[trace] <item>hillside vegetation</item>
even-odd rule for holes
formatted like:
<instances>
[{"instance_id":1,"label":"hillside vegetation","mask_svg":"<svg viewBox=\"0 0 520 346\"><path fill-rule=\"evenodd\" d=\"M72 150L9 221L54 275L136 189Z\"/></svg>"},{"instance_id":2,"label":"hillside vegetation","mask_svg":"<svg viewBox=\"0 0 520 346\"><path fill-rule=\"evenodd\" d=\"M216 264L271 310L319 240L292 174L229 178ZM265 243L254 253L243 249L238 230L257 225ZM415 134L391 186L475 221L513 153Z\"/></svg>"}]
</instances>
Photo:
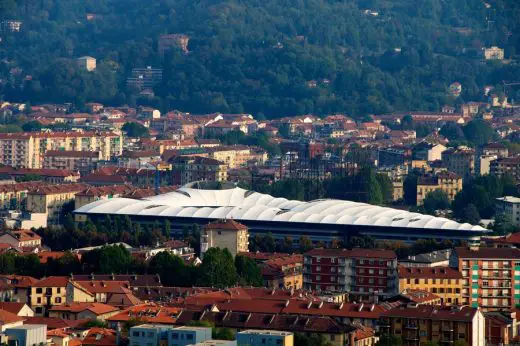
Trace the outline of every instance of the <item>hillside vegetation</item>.
<instances>
[{"instance_id":1,"label":"hillside vegetation","mask_svg":"<svg viewBox=\"0 0 520 346\"><path fill-rule=\"evenodd\" d=\"M73 102L80 108L87 101L98 101L109 104L148 104L164 110L177 109L193 112L248 112L258 116L275 117L307 113L323 114L338 112L360 117L370 114L402 110L439 110L442 105L481 98L483 85L500 85L503 80L520 80L520 69L514 58L520 49L520 3L516 0L435 0L157 0L0 0L1 18L23 20L22 32L4 34L0 49L0 76L3 82L0 92L8 101L49 102ZM133 67L162 67L164 71L163 83L155 87L155 97L145 98L126 86L125 80ZM186 34L190 37L187 55L179 49L160 57L157 46L159 35L168 33ZM504 48L509 63L482 62L481 49L493 45ZM75 58L89 54L99 60L96 72L88 73L77 70ZM448 86L456 80L463 85L463 93L457 100L447 95ZM13 75L13 68L21 68L21 73ZM309 87L309 81L316 81L316 87ZM22 80L29 73L33 80ZM87 14L94 15L87 21Z\"/></svg>"}]
</instances>

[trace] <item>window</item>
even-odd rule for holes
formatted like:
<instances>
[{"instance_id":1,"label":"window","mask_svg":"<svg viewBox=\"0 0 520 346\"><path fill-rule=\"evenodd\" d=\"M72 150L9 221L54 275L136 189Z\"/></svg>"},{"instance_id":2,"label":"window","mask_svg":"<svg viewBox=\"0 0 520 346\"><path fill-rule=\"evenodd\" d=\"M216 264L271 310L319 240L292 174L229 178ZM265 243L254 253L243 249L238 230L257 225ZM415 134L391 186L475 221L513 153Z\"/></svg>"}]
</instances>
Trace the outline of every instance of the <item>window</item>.
<instances>
[{"instance_id":1,"label":"window","mask_svg":"<svg viewBox=\"0 0 520 346\"><path fill-rule=\"evenodd\" d=\"M277 339L276 342L277 345L281 345L282 343L282 339Z\"/></svg>"},{"instance_id":2,"label":"window","mask_svg":"<svg viewBox=\"0 0 520 346\"><path fill-rule=\"evenodd\" d=\"M61 297L56 297L55 299L55 303L61 303Z\"/></svg>"},{"instance_id":3,"label":"window","mask_svg":"<svg viewBox=\"0 0 520 346\"><path fill-rule=\"evenodd\" d=\"M186 337L187 340L193 340L193 335L191 334L187 334Z\"/></svg>"},{"instance_id":4,"label":"window","mask_svg":"<svg viewBox=\"0 0 520 346\"><path fill-rule=\"evenodd\" d=\"M330 341L335 341L335 335L331 334L330 337Z\"/></svg>"},{"instance_id":5,"label":"window","mask_svg":"<svg viewBox=\"0 0 520 346\"><path fill-rule=\"evenodd\" d=\"M41 288L36 288L36 293L39 294L43 293L43 289Z\"/></svg>"},{"instance_id":6,"label":"window","mask_svg":"<svg viewBox=\"0 0 520 346\"><path fill-rule=\"evenodd\" d=\"M147 332L147 337L150 338L154 337L155 333L151 332Z\"/></svg>"},{"instance_id":7,"label":"window","mask_svg":"<svg viewBox=\"0 0 520 346\"><path fill-rule=\"evenodd\" d=\"M172 333L172 335L171 335L173 340L177 340L178 338L178 334L176 333Z\"/></svg>"},{"instance_id":8,"label":"window","mask_svg":"<svg viewBox=\"0 0 520 346\"><path fill-rule=\"evenodd\" d=\"M61 293L61 287L59 287L58 286L57 291L58 294Z\"/></svg>"},{"instance_id":9,"label":"window","mask_svg":"<svg viewBox=\"0 0 520 346\"><path fill-rule=\"evenodd\" d=\"M37 303L40 304L41 304L42 300L42 298L38 297L37 299Z\"/></svg>"},{"instance_id":10,"label":"window","mask_svg":"<svg viewBox=\"0 0 520 346\"><path fill-rule=\"evenodd\" d=\"M135 331L133 331L132 335L135 337L139 337L139 332Z\"/></svg>"}]
</instances>

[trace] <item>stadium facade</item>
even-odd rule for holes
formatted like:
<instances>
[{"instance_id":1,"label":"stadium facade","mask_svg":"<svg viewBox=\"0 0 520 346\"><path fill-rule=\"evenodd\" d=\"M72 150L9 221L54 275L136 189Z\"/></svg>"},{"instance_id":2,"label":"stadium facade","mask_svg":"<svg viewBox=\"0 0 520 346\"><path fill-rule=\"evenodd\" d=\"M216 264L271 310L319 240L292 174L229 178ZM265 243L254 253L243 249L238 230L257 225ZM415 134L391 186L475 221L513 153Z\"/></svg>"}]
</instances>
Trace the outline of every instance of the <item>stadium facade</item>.
<instances>
[{"instance_id":1,"label":"stadium facade","mask_svg":"<svg viewBox=\"0 0 520 346\"><path fill-rule=\"evenodd\" d=\"M213 220L231 218L247 225L252 235L272 233L275 238L291 237L297 243L301 235L307 235L315 242L320 241L328 243L334 239L345 240L352 236L367 235L382 240L413 242L419 239L430 239L460 241L471 243L479 243L481 235L489 233L485 228L465 223L458 223L450 219L351 201L325 199L306 202L273 197L269 195L237 188L222 190L205 190L183 187L173 192L141 199L117 198L99 200L81 207L73 212L77 215L84 215L94 220L116 215L123 216L127 215L135 223L150 224L170 220L172 232L182 232L183 226L190 226L194 224L204 225Z\"/></svg>"}]
</instances>

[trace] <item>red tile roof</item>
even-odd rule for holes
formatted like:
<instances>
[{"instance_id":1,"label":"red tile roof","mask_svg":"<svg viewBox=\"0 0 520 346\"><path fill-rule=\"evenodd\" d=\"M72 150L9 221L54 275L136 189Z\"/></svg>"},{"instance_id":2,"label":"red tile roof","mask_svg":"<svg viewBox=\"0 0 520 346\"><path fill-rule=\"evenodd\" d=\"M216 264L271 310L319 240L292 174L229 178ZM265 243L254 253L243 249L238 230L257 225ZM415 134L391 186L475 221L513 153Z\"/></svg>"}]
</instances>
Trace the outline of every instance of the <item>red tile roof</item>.
<instances>
[{"instance_id":1,"label":"red tile roof","mask_svg":"<svg viewBox=\"0 0 520 346\"><path fill-rule=\"evenodd\" d=\"M423 278L442 279L462 279L462 274L458 271L452 268L448 267L409 267L399 266L398 270L398 274L400 279L406 278L407 279Z\"/></svg>"},{"instance_id":2,"label":"red tile roof","mask_svg":"<svg viewBox=\"0 0 520 346\"><path fill-rule=\"evenodd\" d=\"M61 318L39 317L26 317L24 324L42 324L47 325L48 330L60 329L73 328L80 326L89 321L89 320L85 319L77 320L66 320Z\"/></svg>"},{"instance_id":3,"label":"red tile roof","mask_svg":"<svg viewBox=\"0 0 520 346\"><path fill-rule=\"evenodd\" d=\"M49 311L69 312L74 313L79 313L87 310L97 315L101 315L112 312L118 311L119 309L113 306L107 304L97 303L71 303L73 304L58 305L51 307Z\"/></svg>"},{"instance_id":4,"label":"red tile roof","mask_svg":"<svg viewBox=\"0 0 520 346\"><path fill-rule=\"evenodd\" d=\"M502 259L507 260L516 259L520 259L520 249L516 248L487 248L481 247L477 250L472 250L466 247L459 247L455 249L458 258L471 259Z\"/></svg>"},{"instance_id":5,"label":"red tile roof","mask_svg":"<svg viewBox=\"0 0 520 346\"><path fill-rule=\"evenodd\" d=\"M175 324L178 316L182 310L182 308L161 306L154 303L149 303L131 307L107 319L107 321L114 322L124 322L134 318L138 318L147 323L168 324Z\"/></svg>"},{"instance_id":6,"label":"red tile roof","mask_svg":"<svg viewBox=\"0 0 520 346\"><path fill-rule=\"evenodd\" d=\"M15 314L6 310L0 308L0 324L8 324L24 321L25 318L23 317L18 316Z\"/></svg>"},{"instance_id":7,"label":"red tile roof","mask_svg":"<svg viewBox=\"0 0 520 346\"><path fill-rule=\"evenodd\" d=\"M33 287L66 287L69 281L69 277L65 276L49 276L51 277L44 278L33 284Z\"/></svg>"},{"instance_id":8,"label":"red tile roof","mask_svg":"<svg viewBox=\"0 0 520 346\"><path fill-rule=\"evenodd\" d=\"M466 306L444 306L424 305L420 305L416 307L401 306L382 313L380 317L391 317L414 318L422 319L441 320L452 321L471 322L478 309Z\"/></svg>"},{"instance_id":9,"label":"red tile roof","mask_svg":"<svg viewBox=\"0 0 520 346\"><path fill-rule=\"evenodd\" d=\"M111 329L99 328L91 328L88 332L86 337L82 341L82 345L111 346L117 344L117 338L116 331Z\"/></svg>"},{"instance_id":10,"label":"red tile roof","mask_svg":"<svg viewBox=\"0 0 520 346\"><path fill-rule=\"evenodd\" d=\"M130 286L128 281L92 280L88 281L84 281L74 280L74 283L85 290L93 294L102 293L123 293L126 291L123 289L128 289Z\"/></svg>"},{"instance_id":11,"label":"red tile roof","mask_svg":"<svg viewBox=\"0 0 520 346\"><path fill-rule=\"evenodd\" d=\"M4 310L16 315L20 312L25 305L25 303L15 302L0 302L0 310Z\"/></svg>"},{"instance_id":12,"label":"red tile roof","mask_svg":"<svg viewBox=\"0 0 520 346\"><path fill-rule=\"evenodd\" d=\"M218 220L211 222L205 226L205 229L214 230L221 230L219 229L228 230L247 230L247 226L244 225L232 219L224 219L222 220Z\"/></svg>"}]
</instances>

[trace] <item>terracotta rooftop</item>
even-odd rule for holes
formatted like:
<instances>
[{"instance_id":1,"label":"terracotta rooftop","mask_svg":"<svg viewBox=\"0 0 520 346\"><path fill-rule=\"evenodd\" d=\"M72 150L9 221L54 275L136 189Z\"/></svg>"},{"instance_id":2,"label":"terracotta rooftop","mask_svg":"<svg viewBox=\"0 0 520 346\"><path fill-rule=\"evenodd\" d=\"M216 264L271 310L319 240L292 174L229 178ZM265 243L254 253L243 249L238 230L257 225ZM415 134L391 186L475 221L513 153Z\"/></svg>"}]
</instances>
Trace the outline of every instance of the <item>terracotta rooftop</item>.
<instances>
[{"instance_id":1,"label":"terracotta rooftop","mask_svg":"<svg viewBox=\"0 0 520 346\"><path fill-rule=\"evenodd\" d=\"M58 305L50 307L50 311L69 312L74 313L78 313L84 311L89 311L97 315L101 315L112 312L118 311L119 309L110 305L99 303L74 303L72 304Z\"/></svg>"},{"instance_id":2,"label":"terracotta rooftop","mask_svg":"<svg viewBox=\"0 0 520 346\"><path fill-rule=\"evenodd\" d=\"M25 317L25 324L42 324L47 325L48 330L60 329L75 328L89 321L85 319L79 320L66 320L61 318L39 317Z\"/></svg>"},{"instance_id":3,"label":"terracotta rooftop","mask_svg":"<svg viewBox=\"0 0 520 346\"><path fill-rule=\"evenodd\" d=\"M24 321L25 317L21 317L16 314L4 309L0 307L0 325L5 324L9 324L17 322Z\"/></svg>"},{"instance_id":4,"label":"terracotta rooftop","mask_svg":"<svg viewBox=\"0 0 520 346\"><path fill-rule=\"evenodd\" d=\"M441 320L452 321L471 322L478 309L466 306L444 306L424 305L420 305L416 307L401 306L382 313L380 317L394 317L411 318L422 319Z\"/></svg>"},{"instance_id":5,"label":"terracotta rooftop","mask_svg":"<svg viewBox=\"0 0 520 346\"><path fill-rule=\"evenodd\" d=\"M440 301L440 297L428 291L424 290L419 290L407 289L400 293L400 297L401 296L405 298L411 302L418 304L428 303L429 302L436 301Z\"/></svg>"},{"instance_id":6,"label":"terracotta rooftop","mask_svg":"<svg viewBox=\"0 0 520 346\"><path fill-rule=\"evenodd\" d=\"M107 319L107 321L114 322L124 322L133 319L138 318L147 323L168 324L174 324L177 322L177 318L182 310L181 308L161 306L151 303L133 306Z\"/></svg>"},{"instance_id":7,"label":"terracotta rooftop","mask_svg":"<svg viewBox=\"0 0 520 346\"><path fill-rule=\"evenodd\" d=\"M398 270L398 274L400 279L430 278L435 279L462 279L462 274L458 271L452 268L448 267L439 267L441 266L433 267L409 267L399 266Z\"/></svg>"},{"instance_id":8,"label":"terracotta rooftop","mask_svg":"<svg viewBox=\"0 0 520 346\"><path fill-rule=\"evenodd\" d=\"M205 226L205 229L210 230L247 230L247 226L244 225L232 219L220 219L222 220L218 220L211 222Z\"/></svg>"},{"instance_id":9,"label":"terracotta rooftop","mask_svg":"<svg viewBox=\"0 0 520 346\"><path fill-rule=\"evenodd\" d=\"M506 259L504 260L513 259L520 259L520 249L516 248L487 248L481 247L477 250L472 250L466 247L459 247L455 249L458 258L471 259Z\"/></svg>"},{"instance_id":10,"label":"terracotta rooftop","mask_svg":"<svg viewBox=\"0 0 520 346\"><path fill-rule=\"evenodd\" d=\"M50 185L41 187L33 191L28 192L31 194L40 195L47 195L67 193L78 192L82 191L89 186L85 184L76 183L70 184Z\"/></svg>"},{"instance_id":11,"label":"terracotta rooftop","mask_svg":"<svg viewBox=\"0 0 520 346\"><path fill-rule=\"evenodd\" d=\"M131 287L148 286L152 287L161 285L160 279L158 275L142 274L83 274L79 275L74 275L73 278L76 281L90 281L94 280L111 281L125 281L129 283Z\"/></svg>"},{"instance_id":12,"label":"terracotta rooftop","mask_svg":"<svg viewBox=\"0 0 520 346\"><path fill-rule=\"evenodd\" d=\"M17 302L0 302L0 310L4 310L17 315L20 311L25 305L25 303Z\"/></svg>"},{"instance_id":13,"label":"terracotta rooftop","mask_svg":"<svg viewBox=\"0 0 520 346\"><path fill-rule=\"evenodd\" d=\"M33 284L33 287L64 287L68 285L69 279L67 276L49 276L49 277L42 279L37 282Z\"/></svg>"}]
</instances>

